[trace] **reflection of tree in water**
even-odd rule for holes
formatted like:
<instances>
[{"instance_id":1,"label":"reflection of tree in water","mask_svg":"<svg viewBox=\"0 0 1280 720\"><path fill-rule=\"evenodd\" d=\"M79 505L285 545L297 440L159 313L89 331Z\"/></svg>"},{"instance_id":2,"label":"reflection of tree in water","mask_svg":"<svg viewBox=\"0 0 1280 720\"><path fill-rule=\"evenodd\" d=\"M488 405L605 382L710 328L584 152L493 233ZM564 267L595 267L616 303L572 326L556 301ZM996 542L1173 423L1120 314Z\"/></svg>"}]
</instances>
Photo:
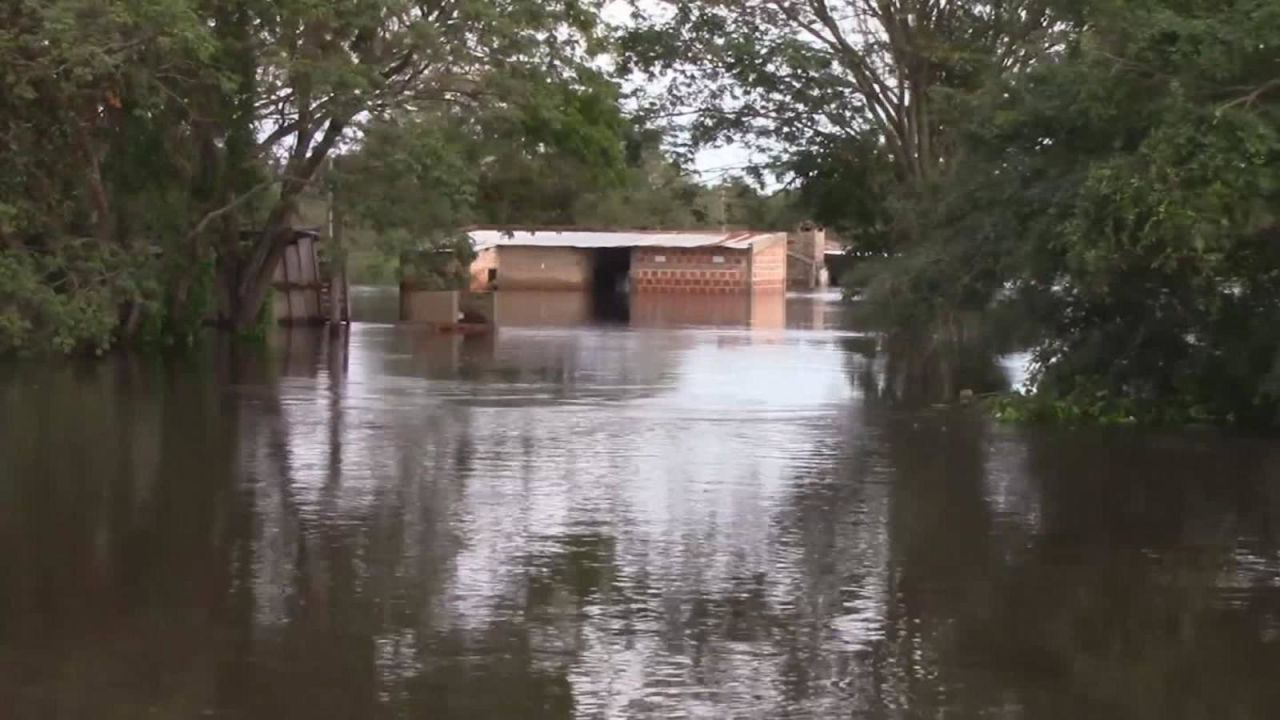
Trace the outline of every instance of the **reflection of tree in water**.
<instances>
[{"instance_id":1,"label":"reflection of tree in water","mask_svg":"<svg viewBox=\"0 0 1280 720\"><path fill-rule=\"evenodd\" d=\"M529 628L517 624L468 632L452 629L438 617L458 543L449 513L457 506L472 452L466 413L444 411L392 417L385 407L373 412L339 402L313 403L313 389L283 387L251 411L244 427L242 465L249 468L256 526L247 532L236 593L243 598L242 625L247 631L224 680L235 711L248 716L374 716L391 706L430 708L440 717L517 716L518 710L541 709L527 717L565 717L569 700L563 672L541 672L534 666ZM330 392L342 392L343 382L334 380Z\"/></svg>"},{"instance_id":2,"label":"reflection of tree in water","mask_svg":"<svg viewBox=\"0 0 1280 720\"><path fill-rule=\"evenodd\" d=\"M1056 435L1031 440L1028 472L1045 496L1045 529L1030 560L1014 569L1005 583L1002 601L991 613L1011 629L992 650L1003 664L1040 669L1049 687L1089 689L1079 707L1131 718L1198 717L1268 717L1280 706L1280 686L1259 679L1280 661L1280 645L1265 642L1257 626L1262 605L1273 604L1280 589L1280 558L1240 546L1243 539L1255 538L1277 519L1256 502L1267 462L1274 462L1274 452L1247 444L1205 453L1190 437L1163 444L1141 437L1091 438L1087 445ZM1047 695L1027 699L1032 713L1045 717L1072 717ZM1260 578L1233 578L1241 568L1260 563L1270 568L1270 591L1255 584Z\"/></svg>"},{"instance_id":3,"label":"reflection of tree in water","mask_svg":"<svg viewBox=\"0 0 1280 720\"><path fill-rule=\"evenodd\" d=\"M1165 447L1142 438L1063 440L1061 435L994 433L973 418L953 413L935 417L868 415L870 440L853 444L836 478L797 477L800 488L785 522L802 539L805 607L768 606L761 612L773 628L786 628L786 640L771 639L793 658L785 665L791 703L814 711L837 706L873 717L921 716L1061 718L1098 717L1270 717L1280 705L1280 688L1263 677L1280 659L1280 634L1275 632L1280 596L1280 555L1276 551L1274 495L1280 480L1262 481L1280 460L1280 453L1255 446L1224 466L1222 448ZM881 596L878 618L861 626L863 642L849 647L838 642L853 600Z\"/></svg>"},{"instance_id":4,"label":"reflection of tree in water","mask_svg":"<svg viewBox=\"0 0 1280 720\"><path fill-rule=\"evenodd\" d=\"M230 522L237 499L229 482L232 435L216 391L191 376L203 370L193 362L159 375L150 361L120 356L87 366L68 364L23 368L20 382L5 385L0 397L0 559L0 714L7 718L65 717L134 718L150 714L195 718L214 702L219 626L227 611L221 591L227 581Z\"/></svg>"},{"instance_id":5,"label":"reflection of tree in water","mask_svg":"<svg viewBox=\"0 0 1280 720\"><path fill-rule=\"evenodd\" d=\"M950 656L959 631L991 605L992 579L1001 557L992 547L992 518L983 493L988 461L982 424L960 413L923 421L906 417L887 418L883 427L883 464L890 469L891 497L886 521L894 595L886 616L885 651L893 670L887 686L897 691L888 697L894 707L908 707L923 716L958 710L961 717L969 710L992 707L978 700L973 708L956 707L968 698L977 700L975 690L963 677L947 677L958 666ZM952 687L966 687L964 694L951 691Z\"/></svg>"},{"instance_id":6,"label":"reflection of tree in water","mask_svg":"<svg viewBox=\"0 0 1280 720\"><path fill-rule=\"evenodd\" d=\"M871 335L843 337L851 379L869 402L912 407L954 401L962 391L968 390L978 394L1009 390L1009 381L999 362L1000 355L1010 350L1005 339L987 318L974 315L956 315L929 326L908 328L880 328L872 324L868 326Z\"/></svg>"},{"instance_id":7,"label":"reflection of tree in water","mask_svg":"<svg viewBox=\"0 0 1280 720\"><path fill-rule=\"evenodd\" d=\"M1243 585L1236 597L1224 587L1223 568L1241 564L1237 542L1268 522L1240 493L1261 478L1257 454L1223 473L1221 454L1191 452L1185 446L1159 447L1135 438L1113 444L1094 438L1083 444L1031 437L1023 481L1037 487L1045 517L1029 547L1011 553L1000 547L1002 518L990 515L991 499L983 497L981 436L950 428L951 439L919 437L896 456L893 535L900 618L893 624L919 635L929 670L911 693L913 709L946 708L963 716L1002 706L1022 718L1267 717L1280 705L1280 689L1258 675L1280 661L1280 646L1259 634L1260 603L1275 602L1280 564L1273 553L1268 561L1274 590L1259 593L1256 586Z\"/></svg>"}]
</instances>

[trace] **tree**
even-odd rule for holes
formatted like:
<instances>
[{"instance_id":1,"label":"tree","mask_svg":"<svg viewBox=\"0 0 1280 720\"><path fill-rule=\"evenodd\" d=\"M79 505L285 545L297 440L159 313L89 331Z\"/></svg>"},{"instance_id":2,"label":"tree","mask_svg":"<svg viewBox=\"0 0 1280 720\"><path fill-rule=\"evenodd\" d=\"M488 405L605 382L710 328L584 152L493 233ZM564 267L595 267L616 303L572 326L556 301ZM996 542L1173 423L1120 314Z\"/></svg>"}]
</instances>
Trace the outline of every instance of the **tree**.
<instances>
[{"instance_id":1,"label":"tree","mask_svg":"<svg viewBox=\"0 0 1280 720\"><path fill-rule=\"evenodd\" d=\"M0 350L28 346L100 350L110 345L117 331L130 336L139 331L145 312L160 301L151 272L161 264L154 251L158 236L183 234L188 223L183 179L189 169L172 150L182 142L171 104L164 100L170 78L191 75L208 56L210 45L204 29L185 1L143 0L126 4L60 0L53 2L13 2L0 9L0 165L0 262L6 269L0 288Z\"/></svg>"},{"instance_id":2,"label":"tree","mask_svg":"<svg viewBox=\"0 0 1280 720\"><path fill-rule=\"evenodd\" d=\"M956 188L949 217L984 243L994 279L1006 279L1026 302L1041 333L1037 352L1039 413L1182 421L1193 419L1275 426L1280 420L1280 238L1276 210L1280 205L1280 84L1280 11L1273 3L1250 0L1224 3L1178 0L1124 3L1101 0L1086 7L1087 25L1064 54L994 93L968 139L974 164L968 183Z\"/></svg>"},{"instance_id":3,"label":"tree","mask_svg":"<svg viewBox=\"0 0 1280 720\"><path fill-rule=\"evenodd\" d=\"M663 17L635 9L646 20L623 37L627 70L647 73L652 82L665 79L664 97L655 99L654 113L685 120L693 142L730 138L752 143L773 157L775 170L827 182L837 178L861 183L847 189L894 211L889 218L893 237L907 243L922 236L914 208L929 199L959 164L957 130L966 97L1006 74L1020 71L1061 44L1062 26L1042 0L1002 2L952 2L945 0L670 0ZM833 214L821 219L837 225L843 220L836 204L822 203L818 207ZM859 221L885 212L854 206Z\"/></svg>"},{"instance_id":4,"label":"tree","mask_svg":"<svg viewBox=\"0 0 1280 720\"><path fill-rule=\"evenodd\" d=\"M574 224L574 207L582 194L615 185L622 169L624 123L613 84L585 67L573 79L527 79L520 101L491 102L479 105L417 108L389 114L364 125L360 144L338 157L328 179L364 266L375 270L364 279L391 282L403 257L427 258L445 251L453 258L449 268L465 263L470 254L461 229L476 224ZM322 217L312 208L310 218L315 223ZM439 278L444 285L458 279Z\"/></svg>"},{"instance_id":5,"label":"tree","mask_svg":"<svg viewBox=\"0 0 1280 720\"><path fill-rule=\"evenodd\" d=\"M532 77L558 76L575 68L588 51L595 20L593 6L574 0L430 0L352 0L337 4L300 2L269 3L228 19L229 36L239 58L256 58L252 67L239 68L240 86L246 90L241 112L232 115L222 129L228 139L251 128L257 140L245 158L270 160L277 174L272 200L252 240L242 245L234 217L229 217L219 249L223 301L219 316L234 327L245 328L255 321L281 253L298 198L347 131L368 118L377 120L407 109L464 107L495 101L518 102ZM224 208L254 189L245 182L228 182L223 191ZM233 143L227 142L224 164L233 169L240 162ZM250 27L246 46L238 46L236 33Z\"/></svg>"},{"instance_id":6,"label":"tree","mask_svg":"<svg viewBox=\"0 0 1280 720\"><path fill-rule=\"evenodd\" d=\"M555 105L539 95L558 85L573 85L594 52L597 3L580 0L347 0L331 3L248 0L132 0L126 3L18 0L0 9L0 156L0 246L7 274L49 290L42 310L0 287L0 327L28 328L56 320L60 306L72 304L95 317L91 332L71 331L64 346L93 345L97 350L149 327L156 333L190 337L195 326L210 315L227 328L243 331L255 326L302 197L334 151L360 147L368 130L411 112L446 117L484 109ZM75 262L62 258L63 248L75 248ZM96 298L89 308L77 299Z\"/></svg>"}]
</instances>

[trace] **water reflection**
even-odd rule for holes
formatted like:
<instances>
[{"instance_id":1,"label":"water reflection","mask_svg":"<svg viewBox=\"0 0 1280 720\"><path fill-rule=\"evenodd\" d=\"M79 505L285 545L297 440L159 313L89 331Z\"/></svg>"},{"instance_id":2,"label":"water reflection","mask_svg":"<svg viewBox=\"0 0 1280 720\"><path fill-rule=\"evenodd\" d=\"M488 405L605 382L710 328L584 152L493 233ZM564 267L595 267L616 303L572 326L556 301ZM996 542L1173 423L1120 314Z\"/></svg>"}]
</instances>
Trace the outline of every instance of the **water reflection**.
<instances>
[{"instance_id":1,"label":"water reflection","mask_svg":"<svg viewBox=\"0 0 1280 720\"><path fill-rule=\"evenodd\" d=\"M674 294L639 294L631 297L631 324L636 327L659 328L686 327L746 327L766 329L780 329L787 324L787 299L780 293L692 296Z\"/></svg>"},{"instance_id":2,"label":"water reflection","mask_svg":"<svg viewBox=\"0 0 1280 720\"><path fill-rule=\"evenodd\" d=\"M492 337L439 337L414 328L356 324L346 336L292 330L258 351L220 349L201 360L0 368L0 705L10 717L438 717L443 718L752 717L1264 718L1280 712L1280 688L1272 678L1280 653L1280 453L1272 444L1207 437L996 429L964 409L911 409L890 348L873 333L828 329L839 308L820 298L792 298L783 305L790 329L720 326L703 318L647 324L633 306L632 329L573 325L504 328Z\"/></svg>"},{"instance_id":3,"label":"water reflection","mask_svg":"<svg viewBox=\"0 0 1280 720\"><path fill-rule=\"evenodd\" d=\"M751 327L780 329L786 326L819 330L840 327L842 320L838 295L830 293L786 297L777 293L730 295L697 295L654 293L639 293L624 297L598 296L589 293L504 291L495 294L495 321L501 327L575 327L610 324L644 328L702 327ZM353 315L363 322L394 323L398 317L397 290L392 288L361 287L353 292Z\"/></svg>"},{"instance_id":4,"label":"water reflection","mask_svg":"<svg viewBox=\"0 0 1280 720\"><path fill-rule=\"evenodd\" d=\"M848 369L853 381L870 401L911 407L954 402L966 394L980 395L1003 392L1024 385L1028 354L1010 350L984 317L952 317L945 322L910 328L881 328L867 318L856 318L868 332L858 337L845 337L844 342L850 361Z\"/></svg>"}]
</instances>

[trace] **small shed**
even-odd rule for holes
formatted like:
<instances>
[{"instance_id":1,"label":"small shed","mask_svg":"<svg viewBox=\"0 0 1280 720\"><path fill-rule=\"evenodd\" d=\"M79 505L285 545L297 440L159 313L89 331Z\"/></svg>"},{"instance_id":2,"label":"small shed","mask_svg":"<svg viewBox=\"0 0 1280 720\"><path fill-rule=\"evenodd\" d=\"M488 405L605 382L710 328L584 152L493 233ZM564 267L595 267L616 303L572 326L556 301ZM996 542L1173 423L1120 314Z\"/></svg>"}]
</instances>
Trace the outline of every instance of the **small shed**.
<instances>
[{"instance_id":1,"label":"small shed","mask_svg":"<svg viewBox=\"0 0 1280 720\"><path fill-rule=\"evenodd\" d=\"M294 230L273 276L272 312L277 324L323 324L331 319L331 303L338 303L337 319L341 322L350 322L349 289L345 274L336 282L319 256L320 236L318 230Z\"/></svg>"},{"instance_id":2,"label":"small shed","mask_svg":"<svg viewBox=\"0 0 1280 720\"><path fill-rule=\"evenodd\" d=\"M635 293L654 292L724 294L786 290L787 233L745 231L648 231L528 228L475 228L468 232L477 256L470 268L472 290L628 290Z\"/></svg>"}]
</instances>

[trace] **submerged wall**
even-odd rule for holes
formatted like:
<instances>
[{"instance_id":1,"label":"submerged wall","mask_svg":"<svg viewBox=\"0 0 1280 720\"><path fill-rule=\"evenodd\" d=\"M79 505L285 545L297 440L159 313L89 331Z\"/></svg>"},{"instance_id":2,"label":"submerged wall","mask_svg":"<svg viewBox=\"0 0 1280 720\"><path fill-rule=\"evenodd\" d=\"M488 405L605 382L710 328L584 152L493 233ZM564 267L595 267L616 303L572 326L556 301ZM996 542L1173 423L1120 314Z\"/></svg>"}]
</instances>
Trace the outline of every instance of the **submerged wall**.
<instances>
[{"instance_id":1,"label":"submerged wall","mask_svg":"<svg viewBox=\"0 0 1280 720\"><path fill-rule=\"evenodd\" d=\"M513 292L494 292L494 322L501 327L544 326L578 326L592 322L593 302L591 296L584 292Z\"/></svg>"},{"instance_id":2,"label":"submerged wall","mask_svg":"<svg viewBox=\"0 0 1280 720\"><path fill-rule=\"evenodd\" d=\"M439 291L417 290L406 284L402 284L400 295L400 318L401 322L428 323L439 325L452 325L458 322L460 309L459 299L460 291Z\"/></svg>"},{"instance_id":3,"label":"submerged wall","mask_svg":"<svg viewBox=\"0 0 1280 720\"><path fill-rule=\"evenodd\" d=\"M786 287L788 260L786 237L780 235L771 239L763 240L753 245L751 261L751 289L755 292L784 292Z\"/></svg>"}]
</instances>

